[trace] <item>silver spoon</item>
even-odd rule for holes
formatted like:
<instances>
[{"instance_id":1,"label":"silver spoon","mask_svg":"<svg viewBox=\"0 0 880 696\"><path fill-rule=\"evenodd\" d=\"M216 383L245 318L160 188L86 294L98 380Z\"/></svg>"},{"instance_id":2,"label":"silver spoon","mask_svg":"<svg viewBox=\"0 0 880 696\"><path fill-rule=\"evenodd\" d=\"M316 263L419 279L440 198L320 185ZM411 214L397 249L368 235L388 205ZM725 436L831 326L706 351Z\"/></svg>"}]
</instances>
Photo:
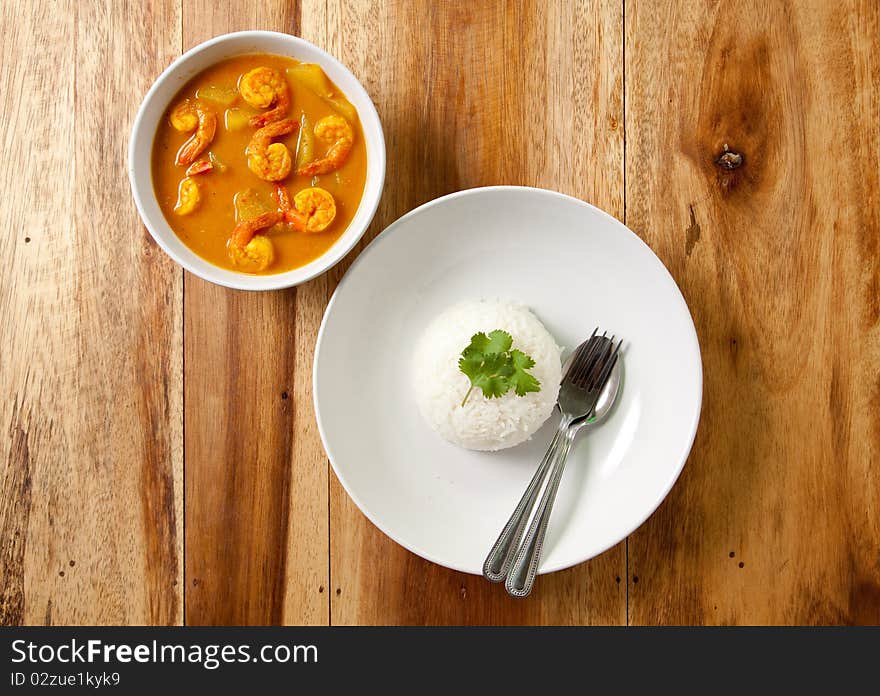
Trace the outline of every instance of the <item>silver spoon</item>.
<instances>
[{"instance_id":1,"label":"silver spoon","mask_svg":"<svg viewBox=\"0 0 880 696\"><path fill-rule=\"evenodd\" d=\"M598 326L588 339L580 344L570 355L563 366L563 375L556 407L560 415L560 420L551 442L527 488L485 559L483 567L483 576L492 582L504 582L507 576L515 554L521 544L529 522L533 515L552 468L563 433L574 420L593 412L598 398L598 393L589 394L582 388L581 383L587 374L591 374L599 361L605 359L612 344L604 335L597 336Z\"/></svg>"},{"instance_id":2,"label":"silver spoon","mask_svg":"<svg viewBox=\"0 0 880 696\"><path fill-rule=\"evenodd\" d=\"M557 451L554 467L534 517L529 527L522 545L515 555L505 581L505 587L510 595L517 597L526 597L532 589L541 555L543 543L553 506L568 455L575 437L582 428L595 425L609 413L618 395L621 379L619 358L615 363L601 390L592 414L572 422L562 435L562 440Z\"/></svg>"}]
</instances>

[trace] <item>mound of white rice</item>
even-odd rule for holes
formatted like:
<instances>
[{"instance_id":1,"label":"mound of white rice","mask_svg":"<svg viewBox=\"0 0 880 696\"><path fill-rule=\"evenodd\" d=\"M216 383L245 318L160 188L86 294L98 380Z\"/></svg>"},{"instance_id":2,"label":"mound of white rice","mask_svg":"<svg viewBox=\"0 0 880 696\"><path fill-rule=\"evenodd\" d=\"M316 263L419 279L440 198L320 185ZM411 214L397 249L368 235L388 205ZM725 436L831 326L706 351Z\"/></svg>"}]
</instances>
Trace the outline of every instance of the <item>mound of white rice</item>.
<instances>
[{"instance_id":1,"label":"mound of white rice","mask_svg":"<svg viewBox=\"0 0 880 696\"><path fill-rule=\"evenodd\" d=\"M427 328L416 347L413 380L417 404L426 423L446 440L466 448L478 450L497 450L512 447L530 438L549 417L557 399L561 373L560 349L551 335L528 308L520 304L498 300L464 301L441 313ZM469 378L459 370L458 361L463 349L469 345L473 335L479 332L488 333L497 329L505 330L513 337L513 348L523 351L535 360L535 366L529 370L540 382L541 390L518 397L512 389L502 397L487 399L480 389L474 389L464 407L461 403L470 386Z\"/></svg>"}]
</instances>

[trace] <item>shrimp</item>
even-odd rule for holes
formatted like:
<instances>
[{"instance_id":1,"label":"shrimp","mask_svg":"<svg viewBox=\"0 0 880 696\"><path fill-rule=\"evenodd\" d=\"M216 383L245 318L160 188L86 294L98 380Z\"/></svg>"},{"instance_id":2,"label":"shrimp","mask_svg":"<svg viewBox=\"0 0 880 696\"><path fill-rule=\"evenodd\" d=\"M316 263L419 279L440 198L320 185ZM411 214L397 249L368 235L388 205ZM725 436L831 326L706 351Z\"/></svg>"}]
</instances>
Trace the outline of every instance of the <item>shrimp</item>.
<instances>
[{"instance_id":1,"label":"shrimp","mask_svg":"<svg viewBox=\"0 0 880 696\"><path fill-rule=\"evenodd\" d=\"M194 162L186 169L186 176L191 176L211 171L214 167L213 163L209 160L202 159Z\"/></svg>"},{"instance_id":2,"label":"shrimp","mask_svg":"<svg viewBox=\"0 0 880 696\"><path fill-rule=\"evenodd\" d=\"M274 104L274 108L262 114L250 118L250 125L261 128L272 122L277 121L284 117L290 106L290 95L288 83L282 74L275 70L267 67L258 67L242 75L239 81L239 91L244 100L251 106L261 109L267 108Z\"/></svg>"},{"instance_id":3,"label":"shrimp","mask_svg":"<svg viewBox=\"0 0 880 696\"><path fill-rule=\"evenodd\" d=\"M263 213L252 219L239 222L235 227L227 244L228 253L234 265L243 267L247 269L261 271L268 267L274 260L274 246L271 240L263 234L258 234L259 231L270 227L280 221L282 217L281 213L273 211Z\"/></svg>"},{"instance_id":4,"label":"shrimp","mask_svg":"<svg viewBox=\"0 0 880 696\"><path fill-rule=\"evenodd\" d=\"M315 187L303 189L296 194L292 202L286 187L277 183L274 197L283 215L285 221L293 225L297 231L309 233L316 233L324 230L335 220L336 208L333 196L324 189Z\"/></svg>"},{"instance_id":5,"label":"shrimp","mask_svg":"<svg viewBox=\"0 0 880 696\"><path fill-rule=\"evenodd\" d=\"M193 135L183 144L177 154L176 165L187 166L193 163L199 155L206 149L213 139L216 131L217 121L216 115L197 101L187 100L177 106L170 115L170 122L175 129L182 132L194 131Z\"/></svg>"},{"instance_id":6,"label":"shrimp","mask_svg":"<svg viewBox=\"0 0 880 696\"><path fill-rule=\"evenodd\" d=\"M293 208L293 204L290 198L289 193L284 184L276 183L275 190L272 195L273 200L277 203L278 207L285 219L290 210ZM287 222L291 222L290 220L286 220Z\"/></svg>"},{"instance_id":7,"label":"shrimp","mask_svg":"<svg viewBox=\"0 0 880 696\"><path fill-rule=\"evenodd\" d=\"M292 165L292 156L287 147L282 143L271 143L271 139L295 132L299 126L298 122L288 119L271 123L263 127L255 133L246 149L247 160L249 169L258 177L267 181L279 181L284 179L290 172Z\"/></svg>"},{"instance_id":8,"label":"shrimp","mask_svg":"<svg viewBox=\"0 0 880 696\"><path fill-rule=\"evenodd\" d=\"M195 180L189 177L182 179L179 185L178 196L178 200L174 208L175 213L179 215L187 215L194 211L198 206L201 198L199 186Z\"/></svg>"},{"instance_id":9,"label":"shrimp","mask_svg":"<svg viewBox=\"0 0 880 696\"><path fill-rule=\"evenodd\" d=\"M314 127L314 133L317 138L331 144L325 156L302 166L297 171L298 175L311 176L329 173L336 170L344 164L351 151L354 137L353 131L349 123L342 117L335 115L330 115L319 120Z\"/></svg>"}]
</instances>

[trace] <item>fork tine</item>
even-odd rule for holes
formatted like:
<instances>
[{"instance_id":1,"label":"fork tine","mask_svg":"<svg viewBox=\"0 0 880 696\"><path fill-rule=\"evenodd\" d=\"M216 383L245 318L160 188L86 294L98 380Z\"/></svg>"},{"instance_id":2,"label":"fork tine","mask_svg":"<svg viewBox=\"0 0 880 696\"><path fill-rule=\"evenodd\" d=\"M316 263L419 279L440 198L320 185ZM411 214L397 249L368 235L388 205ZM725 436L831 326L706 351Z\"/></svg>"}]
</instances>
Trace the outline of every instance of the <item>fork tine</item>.
<instances>
[{"instance_id":1,"label":"fork tine","mask_svg":"<svg viewBox=\"0 0 880 696\"><path fill-rule=\"evenodd\" d=\"M593 331L590 337L577 346L569 362L568 368L563 376L562 381L565 381L571 375L574 368L580 364L583 354L590 346L593 339L598 331L598 326Z\"/></svg>"},{"instance_id":2,"label":"fork tine","mask_svg":"<svg viewBox=\"0 0 880 696\"><path fill-rule=\"evenodd\" d=\"M591 383L594 381L612 348L613 344L613 338L609 341L603 333L602 340L596 341L597 347L593 354L591 361L586 367L584 374L582 374L580 386L585 389L589 389Z\"/></svg>"},{"instance_id":3,"label":"fork tine","mask_svg":"<svg viewBox=\"0 0 880 696\"><path fill-rule=\"evenodd\" d=\"M603 332L601 336L596 337L593 342L593 349L587 362L583 363L583 370L580 376L582 380L587 376L592 368L595 364L596 360L600 359L605 347L607 340L607 332Z\"/></svg>"},{"instance_id":4,"label":"fork tine","mask_svg":"<svg viewBox=\"0 0 880 696\"><path fill-rule=\"evenodd\" d=\"M604 338L604 333L602 337L592 337L586 350L579 360L577 366L573 365L570 371L570 381L579 386L583 386L583 380L588 374L604 342L599 338Z\"/></svg>"},{"instance_id":5,"label":"fork tine","mask_svg":"<svg viewBox=\"0 0 880 696\"><path fill-rule=\"evenodd\" d=\"M590 391L601 391L604 387L609 378L610 374L618 359L617 351L615 350L606 363L602 371L593 385Z\"/></svg>"},{"instance_id":6,"label":"fork tine","mask_svg":"<svg viewBox=\"0 0 880 696\"><path fill-rule=\"evenodd\" d=\"M602 336L595 336L590 343L590 348L585 354L580 363L579 368L575 376L575 380L578 384L582 383L584 379L590 372L590 370L595 363L602 351L602 346L604 342L605 335L603 332Z\"/></svg>"},{"instance_id":7,"label":"fork tine","mask_svg":"<svg viewBox=\"0 0 880 696\"><path fill-rule=\"evenodd\" d=\"M583 345L583 349L578 356L576 360L572 362L567 375L569 381L577 382L579 376L583 371L585 363L588 363L595 348L595 337L590 337L592 338Z\"/></svg>"},{"instance_id":8,"label":"fork tine","mask_svg":"<svg viewBox=\"0 0 880 696\"><path fill-rule=\"evenodd\" d=\"M593 330L593 331L589 338L585 340L580 344L576 348L573 356L573 360L578 359L590 345L591 341L595 337L598 327Z\"/></svg>"},{"instance_id":9,"label":"fork tine","mask_svg":"<svg viewBox=\"0 0 880 696\"><path fill-rule=\"evenodd\" d=\"M614 346L614 338L612 335L611 340L602 341L601 349L594 359L589 371L584 380L584 388L591 389L603 367L607 361L612 349Z\"/></svg>"},{"instance_id":10,"label":"fork tine","mask_svg":"<svg viewBox=\"0 0 880 696\"><path fill-rule=\"evenodd\" d=\"M589 387L590 391L597 390L601 390L604 386L618 358L618 353L622 343L620 339L605 362L598 376Z\"/></svg>"}]
</instances>

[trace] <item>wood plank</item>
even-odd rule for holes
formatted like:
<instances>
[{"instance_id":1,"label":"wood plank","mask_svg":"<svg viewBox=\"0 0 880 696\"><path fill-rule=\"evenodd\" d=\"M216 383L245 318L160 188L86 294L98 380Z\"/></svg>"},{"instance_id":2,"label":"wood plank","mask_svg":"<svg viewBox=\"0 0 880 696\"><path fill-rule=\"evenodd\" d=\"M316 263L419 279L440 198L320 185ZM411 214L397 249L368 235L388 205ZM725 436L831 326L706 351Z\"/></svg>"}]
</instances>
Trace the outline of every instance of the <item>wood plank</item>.
<instances>
[{"instance_id":1,"label":"wood plank","mask_svg":"<svg viewBox=\"0 0 880 696\"><path fill-rule=\"evenodd\" d=\"M328 49L353 69L375 101L386 133L389 172L382 202L367 240L406 211L428 200L459 189L492 184L526 184L563 190L623 216L622 9L620 2L512 3L327 2ZM387 539L363 517L333 476L331 480L331 607L333 624L504 624L509 623L600 624L625 622L625 549L623 544L585 565L542 579L528 601L515 601L479 577L449 571L414 556ZM354 256L333 273L334 282ZM319 3L305 2L305 10Z\"/></svg>"},{"instance_id":2,"label":"wood plank","mask_svg":"<svg viewBox=\"0 0 880 696\"><path fill-rule=\"evenodd\" d=\"M186 621L193 624L317 624L328 622L328 515L326 461L316 441L309 393L312 345L307 338L324 305L308 300L310 289L251 294L224 289L187 274L185 280L185 342L186 552ZM218 34L245 29L269 29L298 34L299 5L280 1L227 5L222 12L204 0L183 1L183 41L185 49Z\"/></svg>"},{"instance_id":3,"label":"wood plank","mask_svg":"<svg viewBox=\"0 0 880 696\"><path fill-rule=\"evenodd\" d=\"M152 242L138 220L125 173L128 136L134 114L151 81L179 49L177 1L127 6L82 1L73 13L48 2L0 5L2 72L0 80L4 119L2 186L0 253L6 264L0 279L0 341L4 347L0 376L4 397L0 402L2 481L0 496L0 618L1 624L173 624L182 619L182 546L181 273Z\"/></svg>"},{"instance_id":4,"label":"wood plank","mask_svg":"<svg viewBox=\"0 0 880 696\"><path fill-rule=\"evenodd\" d=\"M840 624L880 622L880 383L880 180L876 164L880 143L880 9L876 2L805 3L665 2L626 4L627 222L658 252L682 288L694 316L703 351L705 394L702 422L690 461L664 506L630 539L631 619L634 623ZM728 171L716 163L726 146L743 157L740 167Z\"/></svg>"}]
</instances>

